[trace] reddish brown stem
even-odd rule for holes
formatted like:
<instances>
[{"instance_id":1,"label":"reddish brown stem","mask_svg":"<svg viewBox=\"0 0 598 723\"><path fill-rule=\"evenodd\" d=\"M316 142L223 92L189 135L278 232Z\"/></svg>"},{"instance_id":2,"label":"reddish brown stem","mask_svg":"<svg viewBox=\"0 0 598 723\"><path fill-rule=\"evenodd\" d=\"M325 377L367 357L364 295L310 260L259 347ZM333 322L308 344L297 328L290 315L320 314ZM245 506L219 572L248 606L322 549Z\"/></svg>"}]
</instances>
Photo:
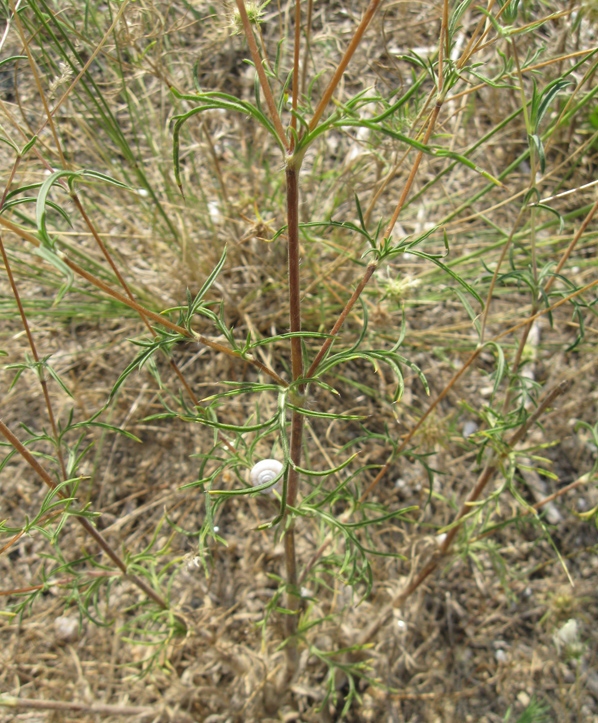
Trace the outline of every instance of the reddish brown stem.
<instances>
[{"instance_id":1,"label":"reddish brown stem","mask_svg":"<svg viewBox=\"0 0 598 723\"><path fill-rule=\"evenodd\" d=\"M301 5L300 0L295 0L295 18L294 41L294 61L293 65L292 100L292 108L296 113L298 106L299 84L300 39L301 37ZM291 127L296 131L297 125L297 117L293 114L291 120ZM295 146L294 136L292 136L290 142L290 151L292 152Z\"/></svg>"},{"instance_id":2,"label":"reddish brown stem","mask_svg":"<svg viewBox=\"0 0 598 723\"><path fill-rule=\"evenodd\" d=\"M334 75L325 91L323 96L318 105L309 126L310 131L315 129L342 78L349 63L377 9L382 0L371 0L359 25L347 49L335 71Z\"/></svg>"},{"instance_id":3,"label":"reddish brown stem","mask_svg":"<svg viewBox=\"0 0 598 723\"><path fill-rule=\"evenodd\" d=\"M345 321L377 267L377 263L371 263L367 268L365 273L337 320L330 333L330 337L326 339L324 343L314 359L307 372L306 378L312 378L316 372L322 360L328 351L334 341Z\"/></svg>"},{"instance_id":4,"label":"reddish brown stem","mask_svg":"<svg viewBox=\"0 0 598 723\"><path fill-rule=\"evenodd\" d=\"M298 211L299 203L298 168L288 166L286 173L287 214L288 234L288 270L290 331L296 333L301 331L299 236L299 218ZM297 613L299 602L297 586L297 565L296 558L294 520L289 520L284 539L287 582L286 607L293 612L285 617L285 624L287 637L293 636L297 629L298 620ZM304 422L302 414L293 410L291 421L290 456L292 464L289 470L287 486L287 506L294 506L298 492L298 474L296 467L300 465ZM303 366L301 340L297 335L291 338L292 374L294 382L303 377ZM292 676L297 664L297 647L295 641L290 641L286 646L288 667L287 677ZM305 390L302 384L296 391L296 395L302 396Z\"/></svg>"},{"instance_id":5,"label":"reddish brown stem","mask_svg":"<svg viewBox=\"0 0 598 723\"><path fill-rule=\"evenodd\" d=\"M290 332L296 333L301 331L300 275L299 246L299 226L298 203L299 196L298 181L298 170L294 168L286 168L286 179L288 239L288 273L290 316ZM292 370L293 382L302 377L303 373L303 367L301 347L301 339L296 336L291 338Z\"/></svg>"},{"instance_id":6,"label":"reddish brown stem","mask_svg":"<svg viewBox=\"0 0 598 723\"><path fill-rule=\"evenodd\" d=\"M289 152L289 144L285 134L271 89L263 67L262 61L254 38L252 29L243 0L235 0L240 14L245 34L252 57L270 114L278 137L283 147Z\"/></svg>"}]
</instances>

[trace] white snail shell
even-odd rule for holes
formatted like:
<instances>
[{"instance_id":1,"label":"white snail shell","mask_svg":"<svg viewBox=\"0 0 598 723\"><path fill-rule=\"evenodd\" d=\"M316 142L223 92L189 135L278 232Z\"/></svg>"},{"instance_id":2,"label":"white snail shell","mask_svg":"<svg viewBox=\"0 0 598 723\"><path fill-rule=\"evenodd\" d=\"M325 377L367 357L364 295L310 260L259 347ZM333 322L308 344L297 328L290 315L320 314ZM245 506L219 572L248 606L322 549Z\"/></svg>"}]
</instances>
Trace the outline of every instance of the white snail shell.
<instances>
[{"instance_id":1,"label":"white snail shell","mask_svg":"<svg viewBox=\"0 0 598 723\"><path fill-rule=\"evenodd\" d=\"M256 464L251 470L250 475L250 481L253 486L259 486L270 482L281 473L283 466L281 462L275 459L264 459ZM282 478L272 487L262 492L271 493L275 488L278 492L282 487Z\"/></svg>"}]
</instances>

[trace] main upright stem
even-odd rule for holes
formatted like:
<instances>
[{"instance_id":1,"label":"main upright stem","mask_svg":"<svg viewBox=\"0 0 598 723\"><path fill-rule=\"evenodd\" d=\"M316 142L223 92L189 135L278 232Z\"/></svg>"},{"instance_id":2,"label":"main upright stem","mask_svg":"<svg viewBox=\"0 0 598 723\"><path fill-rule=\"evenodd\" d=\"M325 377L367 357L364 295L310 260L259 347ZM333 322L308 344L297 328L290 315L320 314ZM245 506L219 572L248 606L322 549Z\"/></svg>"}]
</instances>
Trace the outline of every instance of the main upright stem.
<instances>
[{"instance_id":1,"label":"main upright stem","mask_svg":"<svg viewBox=\"0 0 598 723\"><path fill-rule=\"evenodd\" d=\"M290 332L295 333L301 331L300 288L299 249L299 220L298 211L299 199L298 176L299 169L291 161L286 171L287 216L288 230L288 264L290 315ZM293 636L297 629L297 613L299 602L299 593L297 589L297 570L295 546L294 521L289 519L284 538L287 579L286 607L290 612L286 618L285 625L287 637ZM303 429L303 414L293 411L291 423L290 457L293 464L289 469L287 489L287 506L294 506L297 497L298 487L298 474L294 466L300 466ZM301 343L299 336L293 336L291 340L292 374L293 382L303 377L303 365ZM287 676L292 676L297 664L297 648L296 641L289 641L286 647L288 665ZM304 384L293 391L300 399L304 393Z\"/></svg>"}]
</instances>

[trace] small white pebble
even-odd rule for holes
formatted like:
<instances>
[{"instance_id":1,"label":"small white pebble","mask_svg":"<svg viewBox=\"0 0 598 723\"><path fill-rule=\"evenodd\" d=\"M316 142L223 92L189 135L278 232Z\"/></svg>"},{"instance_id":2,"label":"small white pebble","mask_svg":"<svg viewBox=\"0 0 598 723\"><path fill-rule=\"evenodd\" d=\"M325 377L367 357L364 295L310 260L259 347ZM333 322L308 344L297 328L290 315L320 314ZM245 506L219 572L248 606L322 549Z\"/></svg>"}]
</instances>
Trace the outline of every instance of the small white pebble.
<instances>
[{"instance_id":1,"label":"small white pebble","mask_svg":"<svg viewBox=\"0 0 598 723\"><path fill-rule=\"evenodd\" d=\"M507 654L504 650L500 649L499 649L495 651L495 657L498 663L502 664L506 663L508 658Z\"/></svg>"},{"instance_id":2,"label":"small white pebble","mask_svg":"<svg viewBox=\"0 0 598 723\"><path fill-rule=\"evenodd\" d=\"M525 708L529 707L530 702L530 698L528 694L521 690L517 696L517 699L521 705Z\"/></svg>"},{"instance_id":3,"label":"small white pebble","mask_svg":"<svg viewBox=\"0 0 598 723\"><path fill-rule=\"evenodd\" d=\"M208 205L208 212L211 219L213 223L217 225L222 222L222 215L217 201L209 201L207 205Z\"/></svg>"},{"instance_id":4,"label":"small white pebble","mask_svg":"<svg viewBox=\"0 0 598 723\"><path fill-rule=\"evenodd\" d=\"M78 616L60 616L54 620L54 630L56 638L60 643L73 643L77 641L79 636L79 620Z\"/></svg>"}]
</instances>

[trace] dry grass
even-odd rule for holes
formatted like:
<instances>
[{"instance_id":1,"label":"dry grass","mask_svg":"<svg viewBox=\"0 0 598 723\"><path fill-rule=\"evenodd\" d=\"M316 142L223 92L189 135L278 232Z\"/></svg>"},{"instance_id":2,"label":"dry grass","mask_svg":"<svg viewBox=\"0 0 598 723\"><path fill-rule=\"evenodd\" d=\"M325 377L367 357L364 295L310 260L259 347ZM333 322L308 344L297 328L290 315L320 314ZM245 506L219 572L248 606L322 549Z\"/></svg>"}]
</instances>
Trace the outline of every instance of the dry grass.
<instances>
[{"instance_id":1,"label":"dry grass","mask_svg":"<svg viewBox=\"0 0 598 723\"><path fill-rule=\"evenodd\" d=\"M351 588L340 568L346 546L317 516L301 518L296 539L299 570L308 568L300 605L306 620L319 621L301 641L297 673L285 691L284 615L267 610L278 593L285 555L279 533L256 528L276 515L279 506L270 496L234 497L218 509L214 522L226 545L206 537L205 569L197 547L207 508L200 488L181 488L199 479L199 460L214 444L214 429L177 419L147 419L177 405L182 388L164 356L127 379L100 419L134 434L141 442L95 427L85 429L85 442L95 445L77 468L79 500L101 514L96 526L120 554L139 555L152 544L143 565L170 569L160 582L184 631L142 612L143 593L116 573L80 616L76 594L113 569L71 517L55 545L38 532L22 536L0 555L1 590L14 591L51 582L19 618L10 613L25 597L8 595L0 619L0 692L23 699L81 703L82 711L0 708L0 722L73 720L274 721L504 722L517 720L536 698L547 708L546 720L561 723L598 721L598 553L595 521L579 515L598 506L596 477L555 499L546 526L529 514L487 536L473 520L437 571L407 599L365 649L355 647L362 634L437 550L436 533L451 522L483 467L483 437L485 409L502 405L491 396L497 357L488 347L421 426L407 455L393 459L364 509L370 516L417 505L409 521L394 518L369 528L360 539L370 549L406 558L371 557L373 592L363 601L364 579ZM244 116L212 110L188 122L181 139L183 200L172 177L172 115L189 109L168 91L220 90L251 101L254 83L243 36L231 35L227 11L203 1L130 3L89 69L127 142L124 148L78 91L69 95L56 118L67 159L74 169L92 168L145 191L142 195L97 184L81 191L82 202L139 302L157 312L184 303L187 288L195 295L227 246L227 263L212 289L237 340L267 338L289 330L285 238L268 241L286 221L280 155L261 128ZM325 483L337 484L351 473L358 498L401 441L476 348L478 336L449 278L424 258L400 256L376 271L362 298L369 317L366 345L391 348L405 316L406 336L400 352L422 369L430 387L429 399L418 376L406 367L403 399L393 404L395 381L389 369L356 358L327 379L339 393L343 412L366 417L363 422L310 418L304 437L304 466L327 470L349 456L343 446L358 439L359 460ZM538 425L484 494L495 493L510 474L520 499L506 492L485 507L486 524L500 524L595 469L597 448L579 420L595 425L598 407L595 315L583 308L585 337L571 350L581 322L565 304L537 321L524 353L524 372L546 392L568 379L569 387ZM59 304L53 303L63 278L13 234L3 233L40 356L49 355L73 397L49 384L55 418L85 420L109 401L110 390L137 350L130 344L148 331L135 313L79 279ZM426 189L452 161L425 156L394 238L443 224L450 247L448 262L485 297L497 260L530 180L529 161L519 162L501 186L476 199L488 181L461 164ZM406 146L364 129L333 130L308 151L302 173L301 222L332 218L356 222L355 192L365 212L383 185L369 224L390 218L413 161L399 163ZM431 57L438 45L440 3L386 3L375 17L335 97L342 102L371 86L384 93L409 83L412 66L399 56L413 49ZM328 332L362 275L362 240L343 229L309 228L301 238L303 329ZM522 106L518 91L485 87L447 102L439 118L437 141L461 153ZM593 181L596 164L592 99L551 138L541 198ZM256 381L253 366L190 342L176 345L173 356L198 398L224 392L223 381ZM315 3L312 31L312 64L328 79L355 30L365 4ZM41 126L46 116L26 60L0 68L2 127L14 139ZM48 428L45 402L35 373L27 370L13 388L14 368L1 372L2 421L21 438ZM545 46L535 63L596 47L596 24L567 14L518 39L520 56ZM558 260L595 200L593 187L551 202L565 220L561 230L550 213L539 211L537 245L540 264ZM2 471L0 518L17 528L38 511L46 491L26 463L15 456ZM74 226L51 210L49 223L84 267L113 284L114 277L72 201L56 192ZM526 149L526 133L521 116L496 133L473 159L497 177ZM113 18L98 3L63 2L55 7L80 29L78 51L86 62ZM526 319L532 304L528 287L497 285L488 320L487 339ZM30 349L4 272L0 279L1 345L8 364L21 363ZM578 288L596 281L596 223L589 224L563 273ZM65 68L62 77L46 63L60 58L46 33L30 41L50 101L58 99L76 76ZM263 420L276 412L277 396L266 393L231 398L219 411L220 421L242 425L258 410ZM583 648L577 661L557 652L553 635L570 618L578 620ZM258 359L288 379L291 373L287 340L259 348ZM31 153L17 169L14 188L48 178L42 161ZM514 235L513 266L521 270L529 264L530 224ZM270 3L262 30L271 59L280 33L278 10ZM364 313L356 306L343 327L339 347L349 347L363 328ZM308 401L314 411L339 413L339 401L329 390L317 387ZM348 649L335 656L337 700L324 705L328 653ZM536 77L542 87L581 60L577 56L544 67ZM218 489L239 488L248 471L239 465L216 478ZM492 76L500 64L495 43L480 53L480 72ZM35 231L33 205L7 211L4 216ZM37 144L43 160L60 167L48 128ZM481 16L473 3L463 20L461 49ZM341 716L352 676L362 663L361 677L355 677L359 699ZM255 460L281 451L270 436L257 443ZM2 52L22 54L22 44L13 24ZM501 342L510 364L521 338L519 331ZM81 623L68 637L55 626L60 615ZM195 317L194 330L217 339L209 320ZM407 134L422 106L407 110L400 129ZM2 168L13 168L14 152L0 143ZM551 475L526 470L536 452ZM533 17L561 8L526 3ZM160 647L140 645L142 623ZM426 249L444 251L442 233L435 234ZM25 10L27 37L41 22ZM350 502L340 495L333 512L340 517ZM154 650L159 654L143 678L138 674ZM37 443L36 450L50 456L50 444ZM59 554L70 564L66 572L58 570ZM293 25L290 5L280 21ZM574 75L579 83L593 58ZM292 42L282 63L290 67ZM312 357L320 345L306 341Z\"/></svg>"}]
</instances>

